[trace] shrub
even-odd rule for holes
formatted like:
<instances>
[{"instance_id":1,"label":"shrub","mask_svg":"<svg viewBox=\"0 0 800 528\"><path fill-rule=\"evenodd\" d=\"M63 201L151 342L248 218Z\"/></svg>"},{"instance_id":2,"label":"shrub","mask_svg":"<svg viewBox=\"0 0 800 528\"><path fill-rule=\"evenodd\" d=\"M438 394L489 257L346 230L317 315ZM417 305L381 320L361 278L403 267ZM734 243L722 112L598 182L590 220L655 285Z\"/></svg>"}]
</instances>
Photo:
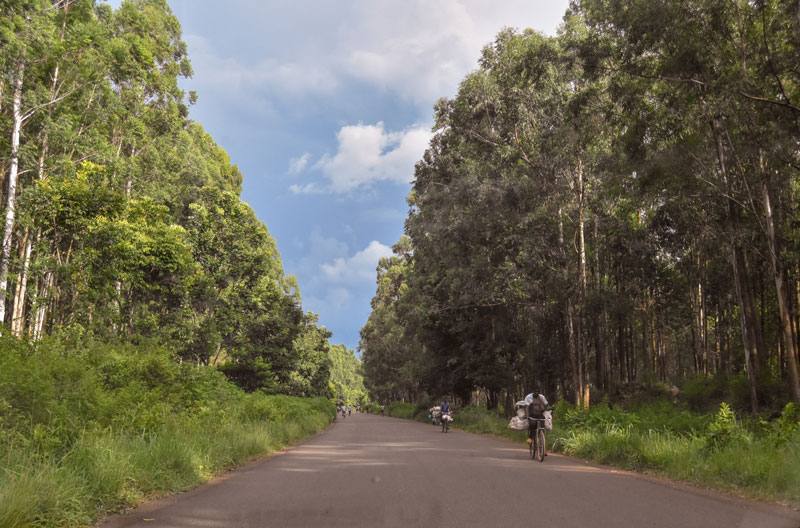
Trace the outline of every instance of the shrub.
<instances>
[{"instance_id":1,"label":"shrub","mask_svg":"<svg viewBox=\"0 0 800 528\"><path fill-rule=\"evenodd\" d=\"M326 427L336 414L332 403L324 398L298 398L245 393L226 380L218 370L173 361L171 352L147 342L140 345L108 345L85 338L75 344L58 337L46 338L35 347L8 337L0 339L0 458L0 526L83 526L92 523L100 514L136 504L143 499L192 486L251 457L267 453Z\"/></svg>"}]
</instances>

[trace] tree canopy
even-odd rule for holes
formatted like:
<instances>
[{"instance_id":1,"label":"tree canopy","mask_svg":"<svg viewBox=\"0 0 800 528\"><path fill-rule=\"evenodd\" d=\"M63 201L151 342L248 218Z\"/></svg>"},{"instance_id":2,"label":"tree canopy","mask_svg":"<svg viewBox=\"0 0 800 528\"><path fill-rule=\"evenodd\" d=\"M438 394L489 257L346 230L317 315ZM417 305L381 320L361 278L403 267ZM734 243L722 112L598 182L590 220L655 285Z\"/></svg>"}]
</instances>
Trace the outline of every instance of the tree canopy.
<instances>
[{"instance_id":1,"label":"tree canopy","mask_svg":"<svg viewBox=\"0 0 800 528\"><path fill-rule=\"evenodd\" d=\"M193 74L179 23L165 0L124 0L117 10L94 0L10 0L0 4L0 170L5 217L0 268L0 325L16 337L36 341L48 333L88 334L113 342L135 342L146 338L170 345L179 360L217 366L244 389L298 395L333 395L329 380L341 350L331 351L330 335L313 314L303 312L296 278L285 275L275 240L240 196L243 176L224 150L188 114L198 94L183 92L178 81ZM357 364L347 366L355 376Z\"/></svg>"},{"instance_id":2,"label":"tree canopy","mask_svg":"<svg viewBox=\"0 0 800 528\"><path fill-rule=\"evenodd\" d=\"M414 398L421 394L450 394L469 402L477 393L491 408L535 389L579 403L589 402L589 393L613 394L629 383L678 382L694 376L745 376L740 404L756 412L758 407L800 397L797 369L797 344L800 283L797 219L798 145L800 96L797 72L800 27L796 9L785 2L704 1L700 2L575 0L556 36L548 37L532 31L503 30L483 51L478 69L464 78L456 96L436 103L434 137L416 168L404 238L392 257L379 265L373 310L360 335L367 385L375 397Z\"/></svg>"}]
</instances>

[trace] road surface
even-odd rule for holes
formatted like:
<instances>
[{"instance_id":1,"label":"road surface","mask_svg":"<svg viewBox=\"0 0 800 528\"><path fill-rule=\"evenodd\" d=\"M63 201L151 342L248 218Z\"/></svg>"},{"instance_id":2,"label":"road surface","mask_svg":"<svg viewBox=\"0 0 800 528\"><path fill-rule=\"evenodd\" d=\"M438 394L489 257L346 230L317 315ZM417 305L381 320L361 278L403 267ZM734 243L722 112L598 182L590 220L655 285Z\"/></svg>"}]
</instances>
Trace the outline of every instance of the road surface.
<instances>
[{"instance_id":1,"label":"road surface","mask_svg":"<svg viewBox=\"0 0 800 528\"><path fill-rule=\"evenodd\" d=\"M109 519L104 528L219 527L518 527L537 526L557 528L646 527L718 528L748 527L800 528L800 512L792 509L739 500L687 486L592 465L570 457L549 454L543 463L530 460L526 447L508 441L452 430L444 435L439 427L375 415L353 415L343 420L341 416L330 429L281 454L251 464L186 493L146 505L135 512Z\"/></svg>"}]
</instances>

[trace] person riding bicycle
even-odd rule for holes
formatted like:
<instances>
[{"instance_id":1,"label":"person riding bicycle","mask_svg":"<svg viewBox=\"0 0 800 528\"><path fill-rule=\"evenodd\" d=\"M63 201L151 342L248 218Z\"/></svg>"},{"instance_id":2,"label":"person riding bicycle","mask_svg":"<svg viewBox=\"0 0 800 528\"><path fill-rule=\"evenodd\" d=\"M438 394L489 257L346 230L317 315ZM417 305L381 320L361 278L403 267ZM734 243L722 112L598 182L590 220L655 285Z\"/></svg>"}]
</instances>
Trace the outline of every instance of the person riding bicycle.
<instances>
[{"instance_id":1,"label":"person riding bicycle","mask_svg":"<svg viewBox=\"0 0 800 528\"><path fill-rule=\"evenodd\" d=\"M347 413L349 417L350 416L352 411L352 405L348 405L347 409Z\"/></svg>"},{"instance_id":2,"label":"person riding bicycle","mask_svg":"<svg viewBox=\"0 0 800 528\"><path fill-rule=\"evenodd\" d=\"M548 402L544 395L536 391L526 396L525 401L528 402L528 414L529 420L544 420L544 412L547 408ZM528 430L529 436L527 443L536 442L535 432L537 422L528 422L530 423ZM538 422L540 424L543 422Z\"/></svg>"},{"instance_id":3,"label":"person riding bicycle","mask_svg":"<svg viewBox=\"0 0 800 528\"><path fill-rule=\"evenodd\" d=\"M449 404L450 403L445 400L444 399L441 403L441 412L444 416L444 414L449 414L450 412L450 408Z\"/></svg>"}]
</instances>

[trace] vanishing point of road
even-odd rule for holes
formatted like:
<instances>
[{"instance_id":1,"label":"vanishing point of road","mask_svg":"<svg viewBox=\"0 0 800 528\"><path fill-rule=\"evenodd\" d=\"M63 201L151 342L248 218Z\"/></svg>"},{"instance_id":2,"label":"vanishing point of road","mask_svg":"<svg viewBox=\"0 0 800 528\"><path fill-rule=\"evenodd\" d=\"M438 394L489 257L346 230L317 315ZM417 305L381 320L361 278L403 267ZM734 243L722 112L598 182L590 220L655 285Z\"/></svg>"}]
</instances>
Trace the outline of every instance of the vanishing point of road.
<instances>
[{"instance_id":1,"label":"vanishing point of road","mask_svg":"<svg viewBox=\"0 0 800 528\"><path fill-rule=\"evenodd\" d=\"M530 459L525 446L504 440L452 430L445 434L432 425L385 417L361 414L339 419L331 428L280 454L250 464L188 492L148 504L132 513L111 518L103 528L118 528L325 527L506 527L591 528L620 527L745 528L800 528L800 512L793 509L736 499L692 487L601 467L566 456L550 455L541 463Z\"/></svg>"}]
</instances>

